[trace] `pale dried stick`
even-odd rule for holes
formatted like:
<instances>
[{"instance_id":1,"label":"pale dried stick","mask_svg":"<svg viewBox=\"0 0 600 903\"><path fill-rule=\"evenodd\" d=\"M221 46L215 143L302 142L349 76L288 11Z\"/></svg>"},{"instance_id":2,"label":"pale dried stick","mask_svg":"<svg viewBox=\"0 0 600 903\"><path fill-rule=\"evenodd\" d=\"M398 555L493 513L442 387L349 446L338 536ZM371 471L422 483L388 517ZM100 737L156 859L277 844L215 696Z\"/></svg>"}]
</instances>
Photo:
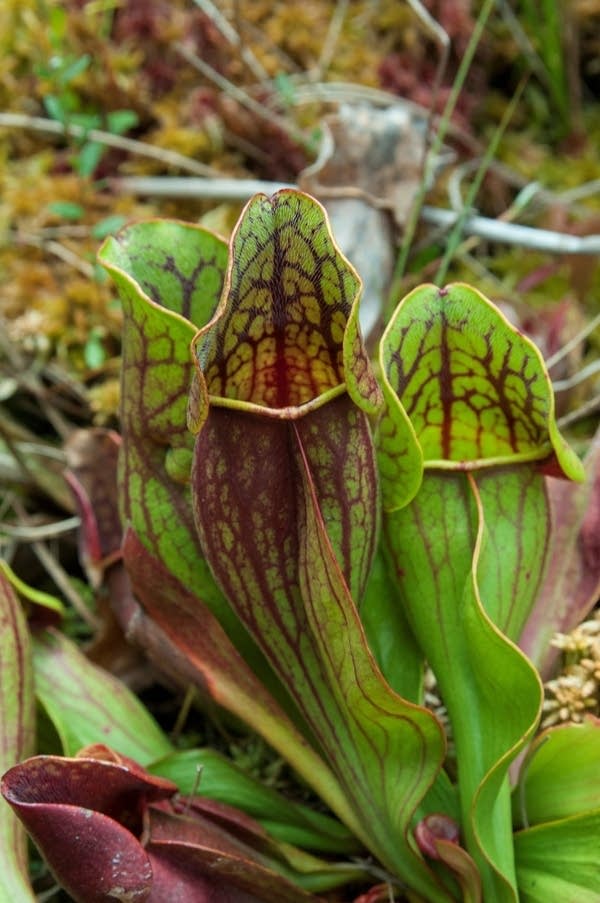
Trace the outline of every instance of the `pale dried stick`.
<instances>
[{"instance_id":1,"label":"pale dried stick","mask_svg":"<svg viewBox=\"0 0 600 903\"><path fill-rule=\"evenodd\" d=\"M62 136L80 138L123 150L136 155L154 159L165 165L184 170L192 174L210 177L219 174L216 170L181 154L133 139L96 129L87 129L77 124L65 124L46 118L8 112L0 112L0 127L19 129L28 129Z\"/></svg>"}]
</instances>

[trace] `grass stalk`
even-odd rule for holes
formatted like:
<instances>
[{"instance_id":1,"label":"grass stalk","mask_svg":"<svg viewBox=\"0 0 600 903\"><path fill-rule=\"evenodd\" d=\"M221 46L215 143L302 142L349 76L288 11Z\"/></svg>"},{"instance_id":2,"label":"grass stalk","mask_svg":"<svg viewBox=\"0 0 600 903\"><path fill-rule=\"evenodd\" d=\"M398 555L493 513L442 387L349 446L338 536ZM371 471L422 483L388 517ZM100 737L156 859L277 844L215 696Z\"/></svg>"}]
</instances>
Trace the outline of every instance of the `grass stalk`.
<instances>
[{"instance_id":1,"label":"grass stalk","mask_svg":"<svg viewBox=\"0 0 600 903\"><path fill-rule=\"evenodd\" d=\"M396 289L405 272L410 250L418 224L423 203L429 187L429 169L442 150L444 140L447 133L452 115L463 87L474 56L483 34L485 26L495 4L495 0L484 0L478 17L463 56L436 132L427 156L422 179L417 192L404 230L404 234L393 274L392 285L384 314L387 321L395 303Z\"/></svg>"},{"instance_id":2,"label":"grass stalk","mask_svg":"<svg viewBox=\"0 0 600 903\"><path fill-rule=\"evenodd\" d=\"M526 81L522 81L507 108L487 147L464 201L463 206L449 236L444 254L436 275L435 284L440 285L444 282L451 262L462 237L464 225L468 217L473 204L480 190L483 180L496 153L502 137L512 117L523 92Z\"/></svg>"}]
</instances>

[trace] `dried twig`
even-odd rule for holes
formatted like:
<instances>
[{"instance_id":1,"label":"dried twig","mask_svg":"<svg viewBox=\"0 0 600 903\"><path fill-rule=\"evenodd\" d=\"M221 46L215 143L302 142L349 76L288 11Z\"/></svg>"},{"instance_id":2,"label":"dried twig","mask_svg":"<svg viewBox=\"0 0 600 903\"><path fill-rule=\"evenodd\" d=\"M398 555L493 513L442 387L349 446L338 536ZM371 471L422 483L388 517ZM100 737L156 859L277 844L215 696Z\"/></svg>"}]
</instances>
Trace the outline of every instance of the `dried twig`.
<instances>
[{"instance_id":1,"label":"dried twig","mask_svg":"<svg viewBox=\"0 0 600 903\"><path fill-rule=\"evenodd\" d=\"M210 179L155 177L126 177L112 180L111 184L116 191L159 196L198 198L215 200L244 202L256 193L270 194L284 187L295 187L290 183L285 183L227 178ZM463 234L484 238L490 241L558 254L593 255L600 253L600 235L579 236L526 226L470 214L463 222ZM459 212L425 205L421 209L422 222L448 229L454 225L459 216Z\"/></svg>"},{"instance_id":2,"label":"dried twig","mask_svg":"<svg viewBox=\"0 0 600 903\"><path fill-rule=\"evenodd\" d=\"M14 242L26 245L39 248L48 252L74 268L84 275L88 279L94 279L94 268L92 264L61 243L53 239L48 239L42 236L38 236L27 233L18 232L14 234Z\"/></svg>"},{"instance_id":3,"label":"dried twig","mask_svg":"<svg viewBox=\"0 0 600 903\"><path fill-rule=\"evenodd\" d=\"M30 545L36 556L56 585L81 618L92 630L97 631L101 625L100 620L90 611L83 598L75 587L68 574L57 559L43 542L36 541Z\"/></svg>"},{"instance_id":4,"label":"dried twig","mask_svg":"<svg viewBox=\"0 0 600 903\"><path fill-rule=\"evenodd\" d=\"M546 365L549 369L553 367L574 349L584 341L596 328L600 327L600 314L598 314L587 323L578 333L546 361Z\"/></svg>"},{"instance_id":5,"label":"dried twig","mask_svg":"<svg viewBox=\"0 0 600 903\"><path fill-rule=\"evenodd\" d=\"M94 631L100 628L100 620L90 611L83 598L56 557L44 543L38 540L33 540L30 547L42 565L64 596L71 604L83 621ZM23 505L15 498L13 505L14 510L22 522L22 526L31 528L28 515Z\"/></svg>"},{"instance_id":6,"label":"dried twig","mask_svg":"<svg viewBox=\"0 0 600 903\"><path fill-rule=\"evenodd\" d=\"M596 359L583 368L565 379L553 382L553 388L555 393L567 391L584 381L600 373L600 360Z\"/></svg>"},{"instance_id":7,"label":"dried twig","mask_svg":"<svg viewBox=\"0 0 600 903\"><path fill-rule=\"evenodd\" d=\"M562 429L600 410L600 395L596 395L585 402L575 410L571 411L557 419L557 425Z\"/></svg>"},{"instance_id":8,"label":"dried twig","mask_svg":"<svg viewBox=\"0 0 600 903\"><path fill-rule=\"evenodd\" d=\"M53 538L71 532L79 527L80 523L80 517L74 516L63 520L41 525L17 524L0 523L0 534L4 534L13 538L18 539L23 542L37 542Z\"/></svg>"},{"instance_id":9,"label":"dried twig","mask_svg":"<svg viewBox=\"0 0 600 903\"><path fill-rule=\"evenodd\" d=\"M6 357L19 383L32 393L37 400L44 414L59 436L65 438L70 434L71 427L67 420L48 401L48 391L36 374L27 365L16 345L10 341L4 320L0 315L0 350ZM19 452L14 452L15 458L19 460ZM33 481L36 485L38 481L33 476ZM30 477L30 472L26 469L26 473ZM0 432L4 432L1 425Z\"/></svg>"},{"instance_id":10,"label":"dried twig","mask_svg":"<svg viewBox=\"0 0 600 903\"><path fill-rule=\"evenodd\" d=\"M29 129L65 137L81 138L126 151L133 154L157 160L164 165L184 170L192 174L209 177L219 175L217 171L197 161L176 152L161 148L144 142L96 129L87 129L77 124L65 124L46 118L8 112L0 112L0 127L19 129Z\"/></svg>"},{"instance_id":11,"label":"dried twig","mask_svg":"<svg viewBox=\"0 0 600 903\"><path fill-rule=\"evenodd\" d=\"M596 255L600 253L600 235L579 236L542 229L535 228L474 215L465 218L463 232L493 241L556 254ZM459 216L458 212L425 206L421 210L421 217L424 222L449 228L454 225Z\"/></svg>"},{"instance_id":12,"label":"dried twig","mask_svg":"<svg viewBox=\"0 0 600 903\"><path fill-rule=\"evenodd\" d=\"M222 178L214 179L167 177L125 177L112 179L110 183L112 188L119 192L170 198L186 197L207 200L234 201L246 202L254 193L270 194L282 188L295 186L291 183L282 183L251 179Z\"/></svg>"}]
</instances>

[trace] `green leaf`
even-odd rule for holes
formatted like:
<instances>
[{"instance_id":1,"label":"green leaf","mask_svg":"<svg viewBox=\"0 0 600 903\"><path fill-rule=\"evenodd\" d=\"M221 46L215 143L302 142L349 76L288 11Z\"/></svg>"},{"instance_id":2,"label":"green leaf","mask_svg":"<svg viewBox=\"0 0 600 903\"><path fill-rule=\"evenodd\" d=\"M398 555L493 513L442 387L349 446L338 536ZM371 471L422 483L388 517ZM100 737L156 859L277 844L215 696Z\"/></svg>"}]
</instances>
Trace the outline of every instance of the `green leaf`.
<instances>
[{"instance_id":1,"label":"green leaf","mask_svg":"<svg viewBox=\"0 0 600 903\"><path fill-rule=\"evenodd\" d=\"M294 700L343 790L343 800L328 801L332 809L387 867L434 902L449 898L409 838L410 818L436 777L445 751L441 728L431 713L402 699L386 684L369 650L354 600L362 597L377 542L378 498L375 458L366 412L377 411L381 397L357 327L358 279L334 245L321 206L295 191L281 191L269 199L259 195L248 204L232 238L230 263L222 301L213 324L201 332L195 341L199 370L189 421L198 432L192 473L194 510L202 547L220 586Z\"/></svg>"},{"instance_id":2,"label":"green leaf","mask_svg":"<svg viewBox=\"0 0 600 903\"><path fill-rule=\"evenodd\" d=\"M516 833L514 838L519 890L521 903L596 903L600 898L600 869L598 863L598 848L600 833L600 809L586 814L545 823Z\"/></svg>"},{"instance_id":3,"label":"green leaf","mask_svg":"<svg viewBox=\"0 0 600 903\"><path fill-rule=\"evenodd\" d=\"M369 563L365 550L371 540L374 473L367 422L346 395L289 424L246 415L226 408L213 408L197 440L194 472L194 501L203 549L228 597L295 701L333 768L353 809L350 814L329 801L335 812L390 868L398 869L413 886L427 886L432 900L445 899L430 874L403 837L412 813L433 780L443 754L443 741L438 724L429 713L398 698L383 680L367 647L359 617L346 585L346 578L361 593ZM355 516L361 523L340 530L351 512L345 505L343 476L349 475ZM336 546L335 556L323 535L325 523ZM311 493L323 501L317 515ZM365 812L370 812L368 832L363 821Z\"/></svg>"},{"instance_id":4,"label":"green leaf","mask_svg":"<svg viewBox=\"0 0 600 903\"><path fill-rule=\"evenodd\" d=\"M533 464L500 467L480 471L475 478L483 514L483 535L477 571L478 590L487 614L498 628L509 638L515 642L519 639L524 625L535 605L545 572L551 526L545 479Z\"/></svg>"},{"instance_id":5,"label":"green leaf","mask_svg":"<svg viewBox=\"0 0 600 903\"><path fill-rule=\"evenodd\" d=\"M119 231L124 226L128 218L120 214L115 214L98 221L92 228L91 233L93 237L99 240L105 239L108 236Z\"/></svg>"},{"instance_id":6,"label":"green leaf","mask_svg":"<svg viewBox=\"0 0 600 903\"><path fill-rule=\"evenodd\" d=\"M424 657L410 629L397 587L390 575L383 551L379 548L376 555L365 591L359 603L359 612L369 646L386 680L395 691L410 701L423 704Z\"/></svg>"},{"instance_id":7,"label":"green leaf","mask_svg":"<svg viewBox=\"0 0 600 903\"><path fill-rule=\"evenodd\" d=\"M283 418L298 417L348 390L358 406L373 414L381 405L381 393L359 334L358 309L361 280L334 243L323 208L312 197L287 188L269 197L257 194L246 206L231 238L229 262L223 294L213 323L201 330L195 342L198 360L197 389L191 408L190 424L197 432L206 418L209 397L212 404Z\"/></svg>"},{"instance_id":8,"label":"green leaf","mask_svg":"<svg viewBox=\"0 0 600 903\"><path fill-rule=\"evenodd\" d=\"M262 736L311 784L318 787L322 797L334 807L341 795L334 776L301 734L266 688L255 676L216 620L198 597L183 587L161 562L149 553L130 528L125 535L123 554L136 595L157 626L168 636L183 659L180 669L216 702L240 718Z\"/></svg>"},{"instance_id":9,"label":"green leaf","mask_svg":"<svg viewBox=\"0 0 600 903\"><path fill-rule=\"evenodd\" d=\"M521 826L556 820L581 814L589 810L600 809L600 721L590 716L583 724L567 724L545 730L535 738L521 767L518 785L513 792L513 812L515 824Z\"/></svg>"},{"instance_id":10,"label":"green leaf","mask_svg":"<svg viewBox=\"0 0 600 903\"><path fill-rule=\"evenodd\" d=\"M57 598L43 591L30 586L19 578L5 560L0 559L0 579L4 576L16 591L27 600L50 610L60 615L65 615L65 608L62 602Z\"/></svg>"},{"instance_id":11,"label":"green leaf","mask_svg":"<svg viewBox=\"0 0 600 903\"><path fill-rule=\"evenodd\" d=\"M77 153L74 158L74 165L76 170L81 177L86 178L92 175L95 171L105 151L105 146L98 142L94 142L90 141L85 143ZM90 128L95 127L91 125Z\"/></svg>"},{"instance_id":12,"label":"green leaf","mask_svg":"<svg viewBox=\"0 0 600 903\"><path fill-rule=\"evenodd\" d=\"M48 11L48 18L49 32L51 43L54 49L58 51L61 46L65 36L67 27L67 13L65 9L61 7L50 7Z\"/></svg>"},{"instance_id":13,"label":"green leaf","mask_svg":"<svg viewBox=\"0 0 600 903\"><path fill-rule=\"evenodd\" d=\"M444 899L445 894L435 884L433 876L407 840L410 818L435 779L444 754L444 744L439 724L430 712L403 699L391 690L378 669L367 644L357 611L328 536L306 446L300 441L301 468L304 491L301 501L305 523L300 538L299 581L309 625L332 697L327 713L331 732L317 734L332 760L357 813L372 811L369 845L388 867L430 900Z\"/></svg>"},{"instance_id":14,"label":"green leaf","mask_svg":"<svg viewBox=\"0 0 600 903\"><path fill-rule=\"evenodd\" d=\"M440 289L426 285L416 289L400 303L382 339L381 354L386 409L378 435L385 507L385 535L410 625L436 676L451 721L456 747L463 828L467 848L481 870L486 899L516 901L507 774L508 765L533 731L541 708L541 687L536 672L507 638L517 639L534 604L544 572L549 527L548 504L539 466L581 480L583 467L557 431L551 384L539 351L475 290L459 284Z\"/></svg>"},{"instance_id":15,"label":"green leaf","mask_svg":"<svg viewBox=\"0 0 600 903\"><path fill-rule=\"evenodd\" d=\"M390 687L409 702L424 705L424 679L425 661L424 656L409 626L399 590L389 571L384 552L381 546L377 552L366 589L359 604L359 613L369 648ZM460 809L455 785L451 783L445 772L441 771L436 778L435 784L430 788L415 812L413 823L431 812L444 813L455 820L460 819Z\"/></svg>"},{"instance_id":16,"label":"green leaf","mask_svg":"<svg viewBox=\"0 0 600 903\"><path fill-rule=\"evenodd\" d=\"M79 110L79 98L74 92L70 95L71 99L71 103L69 107L69 114L68 118L69 124L74 124L79 126L86 132L96 128L100 128L102 124L102 120L100 114L92 112L83 111ZM78 138L79 143L84 143L83 135L81 138Z\"/></svg>"},{"instance_id":17,"label":"green leaf","mask_svg":"<svg viewBox=\"0 0 600 903\"><path fill-rule=\"evenodd\" d=\"M311 699L313 708L322 714L320 666L315 660L297 587L296 487L295 464L289 450L292 438L289 425L270 418L257 418L224 408L213 408L196 442L193 476L193 500L202 547L216 577L226 593L237 615L251 633L283 684L299 705L298 688ZM348 470L363 446L366 424L354 435L344 430L348 438L345 447L353 458L348 461ZM356 581L364 582L369 562L363 551L354 562ZM340 529L344 512L335 508L336 496L332 494L331 514ZM345 547L347 568L351 568L350 537L348 532ZM367 488L374 475L362 468L363 487ZM328 416L319 410L314 413L324 425ZM368 548L364 538L354 534L353 540ZM336 470L339 477L344 470L338 457ZM313 787L315 776L304 775ZM347 398L336 400L347 409ZM339 809L330 803L335 812L343 818ZM365 505L356 505L357 514ZM346 813L346 824L353 817Z\"/></svg>"},{"instance_id":18,"label":"green leaf","mask_svg":"<svg viewBox=\"0 0 600 903\"><path fill-rule=\"evenodd\" d=\"M71 61L64 60L62 65L58 73L58 81L62 86L66 85L84 72L88 67L92 59L89 54L85 54Z\"/></svg>"},{"instance_id":19,"label":"green leaf","mask_svg":"<svg viewBox=\"0 0 600 903\"><path fill-rule=\"evenodd\" d=\"M377 429L377 457L384 509L392 511L402 507L411 501L419 489L423 476L423 454L413 427L388 380L384 376L382 386L385 407Z\"/></svg>"},{"instance_id":20,"label":"green leaf","mask_svg":"<svg viewBox=\"0 0 600 903\"><path fill-rule=\"evenodd\" d=\"M65 108L64 104L60 98L54 95L48 95L43 98L43 103L47 113L50 118L65 124L68 117L68 112Z\"/></svg>"},{"instance_id":21,"label":"green leaf","mask_svg":"<svg viewBox=\"0 0 600 903\"><path fill-rule=\"evenodd\" d=\"M133 128L139 123L139 118L135 111L126 109L107 112L107 130L115 134L121 135Z\"/></svg>"},{"instance_id":22,"label":"green leaf","mask_svg":"<svg viewBox=\"0 0 600 903\"><path fill-rule=\"evenodd\" d=\"M121 422L123 441L120 463L120 480L123 520L131 525L146 548L160 559L183 585L201 597L243 649L244 639L200 552L193 520L188 486L193 440L186 428L186 411L193 366L189 347L198 326L211 319L221 291L227 253L225 242L200 228L172 221L157 221L128 227L116 237L108 237L98 256L117 284L123 305L124 314Z\"/></svg>"},{"instance_id":23,"label":"green leaf","mask_svg":"<svg viewBox=\"0 0 600 903\"><path fill-rule=\"evenodd\" d=\"M0 776L21 760L33 754L35 741L35 714L30 639L26 621L19 602L5 574L0 568L0 710L2 714L0 721ZM12 903L34 903L35 898L28 876L26 833L3 799L0 803L0 897Z\"/></svg>"},{"instance_id":24,"label":"green leaf","mask_svg":"<svg viewBox=\"0 0 600 903\"><path fill-rule=\"evenodd\" d=\"M463 284L454 284L441 289L429 284L417 288L400 302L382 338L380 355L389 413L399 435L395 443L385 443L382 451L386 457L413 460L409 426L400 431L398 407L404 411L421 449L425 467L458 470L496 466L500 464L554 459L564 475L581 481L584 476L582 464L565 442L556 426L552 387L541 354L534 344L511 325L501 313L479 292Z\"/></svg>"},{"instance_id":25,"label":"green leaf","mask_svg":"<svg viewBox=\"0 0 600 903\"><path fill-rule=\"evenodd\" d=\"M542 693L538 677L523 655L500 633L489 617L479 590L479 572L484 530L480 496L472 476L448 472L428 473L411 505L386 515L384 529L393 568L412 630L435 674L452 724L458 768L458 785L466 847L481 869L485 898L496 901L516 901L510 809L507 778L508 766L533 730L541 708Z\"/></svg>"},{"instance_id":26,"label":"green leaf","mask_svg":"<svg viewBox=\"0 0 600 903\"><path fill-rule=\"evenodd\" d=\"M106 359L106 352L102 341L103 331L101 328L93 328L90 332L84 346L84 360L88 368L93 369L100 368Z\"/></svg>"},{"instance_id":27,"label":"green leaf","mask_svg":"<svg viewBox=\"0 0 600 903\"><path fill-rule=\"evenodd\" d=\"M249 775L221 754L211 749L195 749L175 752L152 764L149 768L150 772L174 781L182 793L188 795L198 794L239 808L259 821L271 836L279 840L324 853L335 853L346 856L359 852L361 848L354 837L340 822L312 808L290 801L277 791Z\"/></svg>"},{"instance_id":28,"label":"green leaf","mask_svg":"<svg viewBox=\"0 0 600 903\"><path fill-rule=\"evenodd\" d=\"M600 516L600 431L599 427L584 460L586 480L581 486L550 478L547 480L552 528L550 535L549 564L533 610L518 644L539 669L543 679L548 679L560 651L550 643L555 632L568 633L584 620L600 596L600 556L598 552L598 520Z\"/></svg>"},{"instance_id":29,"label":"green leaf","mask_svg":"<svg viewBox=\"0 0 600 903\"><path fill-rule=\"evenodd\" d=\"M167 754L172 750L171 744L136 696L120 681L91 662L79 651L78 647L57 630L50 629L32 638L36 696L46 711L60 737L65 755L72 756L85 746L97 743L109 745L119 752L144 764Z\"/></svg>"},{"instance_id":30,"label":"green leaf","mask_svg":"<svg viewBox=\"0 0 600 903\"><path fill-rule=\"evenodd\" d=\"M296 86L292 78L284 72L278 72L274 79L274 84L277 92L284 104L289 107L294 105L296 97Z\"/></svg>"},{"instance_id":31,"label":"green leaf","mask_svg":"<svg viewBox=\"0 0 600 903\"><path fill-rule=\"evenodd\" d=\"M73 221L78 221L84 216L85 212L84 208L78 203L66 201L56 201L48 204L48 210L58 216L66 220Z\"/></svg>"},{"instance_id":32,"label":"green leaf","mask_svg":"<svg viewBox=\"0 0 600 903\"><path fill-rule=\"evenodd\" d=\"M211 321L221 292L228 248L220 238L199 227L164 220L135 225L106 240L98 256L117 284L124 311L121 420L123 438L119 463L119 480L123 519L152 556L160 561L181 587L184 605L208 607L248 666L290 711L293 707L256 646L236 616L217 585L200 547L194 522L189 485L194 440L186 428L186 413L193 366L190 344L198 326ZM144 588L138 584L135 591L142 593Z\"/></svg>"}]
</instances>

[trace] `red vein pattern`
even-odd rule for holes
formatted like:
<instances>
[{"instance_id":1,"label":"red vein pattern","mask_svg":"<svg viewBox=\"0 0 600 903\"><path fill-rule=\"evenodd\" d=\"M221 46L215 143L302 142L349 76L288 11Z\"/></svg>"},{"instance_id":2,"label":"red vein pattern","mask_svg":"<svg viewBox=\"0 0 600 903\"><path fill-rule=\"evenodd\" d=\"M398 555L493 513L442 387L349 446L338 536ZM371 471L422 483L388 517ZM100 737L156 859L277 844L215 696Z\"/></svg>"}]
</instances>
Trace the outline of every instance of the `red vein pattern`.
<instances>
[{"instance_id":1,"label":"red vein pattern","mask_svg":"<svg viewBox=\"0 0 600 903\"><path fill-rule=\"evenodd\" d=\"M226 398L274 409L299 407L340 386L345 382L342 344L350 310L361 286L359 278L334 245L323 209L314 201L293 191L282 191L270 197L257 196L248 205L232 238L230 263L225 290L227 305L207 343L204 371L209 394L213 399Z\"/></svg>"},{"instance_id":2,"label":"red vein pattern","mask_svg":"<svg viewBox=\"0 0 600 903\"><path fill-rule=\"evenodd\" d=\"M460 285L438 290L435 286L425 286L412 293L402 302L385 340L384 364L390 383L404 407L415 430L426 460L467 461L519 454L530 456L549 446L548 424L552 414L552 396L540 354L532 343L518 333L492 305L476 292Z\"/></svg>"}]
</instances>

